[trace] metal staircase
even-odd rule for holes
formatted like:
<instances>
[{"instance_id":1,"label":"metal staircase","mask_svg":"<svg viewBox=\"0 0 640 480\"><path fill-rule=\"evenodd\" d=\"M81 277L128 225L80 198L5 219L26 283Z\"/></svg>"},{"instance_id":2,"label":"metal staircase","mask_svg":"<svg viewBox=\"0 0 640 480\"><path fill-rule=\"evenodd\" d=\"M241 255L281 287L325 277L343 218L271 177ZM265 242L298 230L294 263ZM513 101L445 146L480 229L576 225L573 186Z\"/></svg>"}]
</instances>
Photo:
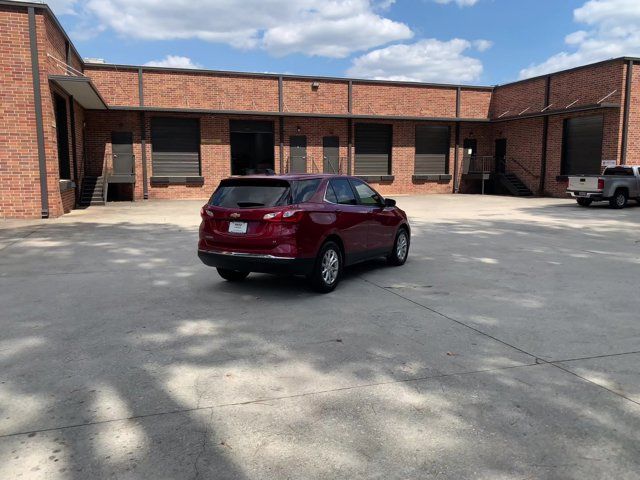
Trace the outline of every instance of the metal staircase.
<instances>
[{"instance_id":1,"label":"metal staircase","mask_svg":"<svg viewBox=\"0 0 640 480\"><path fill-rule=\"evenodd\" d=\"M98 205L105 205L105 184L103 176L97 177L93 177L85 177L82 183L82 188L79 202L79 206L84 207Z\"/></svg>"},{"instance_id":2,"label":"metal staircase","mask_svg":"<svg viewBox=\"0 0 640 480\"><path fill-rule=\"evenodd\" d=\"M533 196L533 192L522 182L518 176L512 173L509 172L497 174L497 179L500 185L501 186L512 195L517 196Z\"/></svg>"}]
</instances>

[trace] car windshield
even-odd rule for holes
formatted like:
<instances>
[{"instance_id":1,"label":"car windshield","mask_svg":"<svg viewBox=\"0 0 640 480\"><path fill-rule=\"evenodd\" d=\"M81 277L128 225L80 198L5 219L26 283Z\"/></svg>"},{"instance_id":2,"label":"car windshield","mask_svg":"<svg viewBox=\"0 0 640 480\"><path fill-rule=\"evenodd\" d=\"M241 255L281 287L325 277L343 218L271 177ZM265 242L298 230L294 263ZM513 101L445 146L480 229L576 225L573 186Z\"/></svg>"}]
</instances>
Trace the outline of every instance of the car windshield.
<instances>
[{"instance_id":1,"label":"car windshield","mask_svg":"<svg viewBox=\"0 0 640 480\"><path fill-rule=\"evenodd\" d=\"M233 179L223 181L209 201L209 205L214 206L228 208L250 208L284 206L290 203L290 186L288 182L279 180L272 180L268 181L258 180L251 180Z\"/></svg>"}]
</instances>

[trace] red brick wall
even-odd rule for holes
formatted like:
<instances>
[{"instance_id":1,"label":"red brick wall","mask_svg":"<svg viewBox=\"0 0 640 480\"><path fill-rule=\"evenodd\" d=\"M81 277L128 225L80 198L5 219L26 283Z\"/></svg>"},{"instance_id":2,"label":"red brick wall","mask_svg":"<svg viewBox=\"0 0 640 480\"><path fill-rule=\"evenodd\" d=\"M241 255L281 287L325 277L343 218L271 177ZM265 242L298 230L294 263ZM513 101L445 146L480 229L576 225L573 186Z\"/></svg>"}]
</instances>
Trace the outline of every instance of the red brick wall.
<instances>
[{"instance_id":1,"label":"red brick wall","mask_svg":"<svg viewBox=\"0 0 640 480\"><path fill-rule=\"evenodd\" d=\"M494 91L490 110L491 118L504 117L530 113L537 113L546 107L545 102L546 78L538 78L508 85L498 86Z\"/></svg>"},{"instance_id":2,"label":"red brick wall","mask_svg":"<svg viewBox=\"0 0 640 480\"><path fill-rule=\"evenodd\" d=\"M139 106L138 74L137 69L94 68L90 66L85 68L84 72L92 81L108 105L117 106Z\"/></svg>"},{"instance_id":3,"label":"red brick wall","mask_svg":"<svg viewBox=\"0 0 640 480\"><path fill-rule=\"evenodd\" d=\"M146 106L173 108L184 108L226 110L243 110L267 112L278 111L278 79L271 77L235 76L214 74L167 71L144 71L143 77L145 102Z\"/></svg>"},{"instance_id":4,"label":"red brick wall","mask_svg":"<svg viewBox=\"0 0 640 480\"><path fill-rule=\"evenodd\" d=\"M73 168L72 135L70 117L70 107L67 94L54 86L48 79L48 75L65 73L47 54L52 52L55 57L62 55L61 60L65 59L66 52L65 47L65 39L61 31L57 29L52 19L42 10L36 10L36 25L40 71L42 106L47 172L47 179L49 199L49 217L56 217L65 213L65 206L60 189L60 181L57 139L57 129L54 104L54 92L57 93L67 101L67 115L69 155L69 168L73 181ZM72 188L71 193L66 193L68 206L68 196L75 194Z\"/></svg>"},{"instance_id":5,"label":"red brick wall","mask_svg":"<svg viewBox=\"0 0 640 480\"><path fill-rule=\"evenodd\" d=\"M462 88L460 98L460 118L479 118L484 119L489 117L489 112L491 103L492 93L490 90L484 90L468 89Z\"/></svg>"},{"instance_id":6,"label":"red brick wall","mask_svg":"<svg viewBox=\"0 0 640 480\"><path fill-rule=\"evenodd\" d=\"M29 41L28 19L25 8L0 6L0 84L0 218L39 218L41 209L38 161L38 156Z\"/></svg>"},{"instance_id":7,"label":"red brick wall","mask_svg":"<svg viewBox=\"0 0 640 480\"><path fill-rule=\"evenodd\" d=\"M640 64L635 64L632 70L632 90L629 117L628 137L627 148L627 164L634 165L640 165ZM625 67L625 76L626 74L626 65ZM622 122L622 114L621 119Z\"/></svg>"},{"instance_id":8,"label":"red brick wall","mask_svg":"<svg viewBox=\"0 0 640 480\"><path fill-rule=\"evenodd\" d=\"M2 135L0 139L0 216L7 217L38 218L41 212L40 180L32 77L27 8L1 6L0 11L0 29L3 33L0 60L2 67L0 99L0 118ZM55 118L52 100L53 92L47 75L63 73L47 56L47 51L56 56L65 51L64 37L60 31L52 27L52 20L41 10L36 10L36 36L40 70L40 83L45 144L46 172L48 189L49 213L52 218L64 213L65 206L60 192ZM68 207L68 195L75 195L72 189L66 196L65 200Z\"/></svg>"},{"instance_id":9,"label":"red brick wall","mask_svg":"<svg viewBox=\"0 0 640 480\"><path fill-rule=\"evenodd\" d=\"M348 82L344 81L334 81L318 80L319 87L313 90L312 86L313 80L299 79L284 79L283 84L283 101L284 111L289 112L322 113L330 113L335 114L348 112Z\"/></svg>"},{"instance_id":10,"label":"red brick wall","mask_svg":"<svg viewBox=\"0 0 640 480\"><path fill-rule=\"evenodd\" d=\"M61 200L63 213L69 213L75 206L75 189L70 189L61 193Z\"/></svg>"},{"instance_id":11,"label":"red brick wall","mask_svg":"<svg viewBox=\"0 0 640 480\"><path fill-rule=\"evenodd\" d=\"M414 116L437 117L455 117L456 95L456 87L438 87L403 85L394 85L374 83L357 83L353 84L352 100L354 114L371 115Z\"/></svg>"},{"instance_id":12,"label":"red brick wall","mask_svg":"<svg viewBox=\"0 0 640 480\"><path fill-rule=\"evenodd\" d=\"M620 104L624 90L624 83L623 79L624 71L622 62L610 62L576 70L554 74L551 79L550 101L553 105L551 109L559 109L564 108L576 101L574 107L597 103L612 92L616 91L604 101L608 103Z\"/></svg>"}]
</instances>

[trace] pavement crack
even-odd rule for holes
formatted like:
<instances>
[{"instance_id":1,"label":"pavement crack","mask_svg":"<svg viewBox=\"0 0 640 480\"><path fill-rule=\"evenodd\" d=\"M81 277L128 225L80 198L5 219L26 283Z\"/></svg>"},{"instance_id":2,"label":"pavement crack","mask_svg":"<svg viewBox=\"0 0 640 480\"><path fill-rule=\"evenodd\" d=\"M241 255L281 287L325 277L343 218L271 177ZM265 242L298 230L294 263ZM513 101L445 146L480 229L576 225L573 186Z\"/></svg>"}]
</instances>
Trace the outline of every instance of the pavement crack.
<instances>
[{"instance_id":1,"label":"pavement crack","mask_svg":"<svg viewBox=\"0 0 640 480\"><path fill-rule=\"evenodd\" d=\"M187 414L211 409L213 414L213 409L257 404L262 405L266 402L308 397L319 395L389 385L419 382L454 377L490 373L521 368L536 367L536 363L523 364L492 368L415 377L411 377L381 382L354 385L288 395L261 398L238 402L224 403L158 412L91 422L80 423L47 428L1 434L0 438L5 438L38 433L43 433L99 425L158 417L177 414Z\"/></svg>"},{"instance_id":2,"label":"pavement crack","mask_svg":"<svg viewBox=\"0 0 640 480\"><path fill-rule=\"evenodd\" d=\"M0 247L0 251L3 251L8 249L12 246L24 240L42 228L40 225L39 227L37 227L33 230L29 232L25 235L9 243L1 248Z\"/></svg>"},{"instance_id":3,"label":"pavement crack","mask_svg":"<svg viewBox=\"0 0 640 480\"><path fill-rule=\"evenodd\" d=\"M515 350L529 356L533 357L535 361L534 365L549 365L574 376L590 384L598 387L614 395L629 401L640 406L639 402L584 377L556 363L571 361L584 360L592 358L603 358L609 356L624 355L632 353L640 353L640 352L631 352L574 359L570 360L559 360L549 361L498 338L491 335L473 326L449 316L433 308L416 301L388 288L385 287L363 277L358 277L363 281L405 300L415 305L427 310L452 322L456 323Z\"/></svg>"}]
</instances>

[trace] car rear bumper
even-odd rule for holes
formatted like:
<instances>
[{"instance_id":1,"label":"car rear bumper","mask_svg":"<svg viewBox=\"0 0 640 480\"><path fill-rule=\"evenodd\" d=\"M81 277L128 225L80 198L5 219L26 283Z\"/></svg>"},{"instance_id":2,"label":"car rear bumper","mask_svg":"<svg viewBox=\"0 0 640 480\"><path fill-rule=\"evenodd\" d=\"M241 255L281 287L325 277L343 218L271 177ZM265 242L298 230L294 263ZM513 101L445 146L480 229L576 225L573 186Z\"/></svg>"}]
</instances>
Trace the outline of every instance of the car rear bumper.
<instances>
[{"instance_id":1,"label":"car rear bumper","mask_svg":"<svg viewBox=\"0 0 640 480\"><path fill-rule=\"evenodd\" d=\"M279 273L297 275L305 275L311 273L316 259L312 258L278 257L272 255L223 251L210 251L198 249L198 256L205 265L213 267L222 268L239 271L266 273Z\"/></svg>"},{"instance_id":2,"label":"car rear bumper","mask_svg":"<svg viewBox=\"0 0 640 480\"><path fill-rule=\"evenodd\" d=\"M595 200L602 199L603 197L603 193L601 192L597 192L575 191L567 191L567 193L572 196L570 197L577 198L585 198Z\"/></svg>"}]
</instances>

